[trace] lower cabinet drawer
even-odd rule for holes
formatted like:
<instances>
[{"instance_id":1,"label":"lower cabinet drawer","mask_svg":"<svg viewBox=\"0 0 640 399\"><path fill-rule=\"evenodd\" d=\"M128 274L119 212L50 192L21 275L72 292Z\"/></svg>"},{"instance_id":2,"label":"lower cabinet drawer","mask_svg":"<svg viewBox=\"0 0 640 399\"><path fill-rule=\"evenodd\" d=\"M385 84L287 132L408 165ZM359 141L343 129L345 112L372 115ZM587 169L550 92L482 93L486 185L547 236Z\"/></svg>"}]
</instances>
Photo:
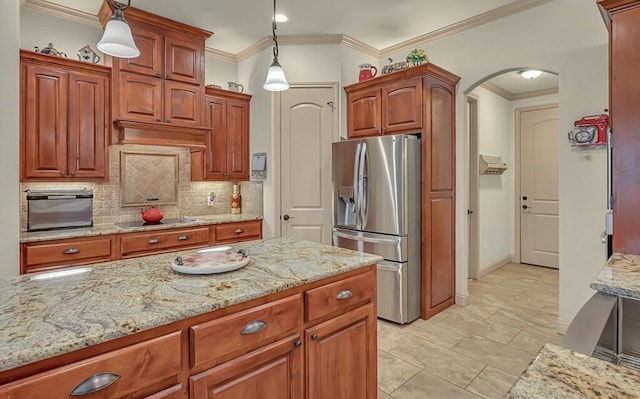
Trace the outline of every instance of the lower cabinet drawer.
<instances>
[{"instance_id":1,"label":"lower cabinet drawer","mask_svg":"<svg viewBox=\"0 0 640 399\"><path fill-rule=\"evenodd\" d=\"M50 399L73 398L85 396L91 398L121 398L159 383L169 378L178 376L182 370L180 349L181 333L178 331L173 333L62 367L4 385L0 390L0 399L27 398Z\"/></svg>"},{"instance_id":2,"label":"lower cabinet drawer","mask_svg":"<svg viewBox=\"0 0 640 399\"><path fill-rule=\"evenodd\" d=\"M255 239L260 239L262 236L262 226L261 221L251 221L247 222L244 222L225 224L215 226L216 242L217 244L234 242Z\"/></svg>"},{"instance_id":3,"label":"lower cabinet drawer","mask_svg":"<svg viewBox=\"0 0 640 399\"><path fill-rule=\"evenodd\" d=\"M305 292L306 316L307 321L314 320L350 306L373 300L376 290L376 281L374 272L369 272L355 276L320 287Z\"/></svg>"},{"instance_id":4,"label":"lower cabinet drawer","mask_svg":"<svg viewBox=\"0 0 640 399\"><path fill-rule=\"evenodd\" d=\"M150 232L135 233L124 235L120 238L120 248L122 257L129 257L150 254L172 250L177 250L183 248L190 248L207 245L209 241L209 227L188 229L176 230L165 230Z\"/></svg>"},{"instance_id":5,"label":"lower cabinet drawer","mask_svg":"<svg viewBox=\"0 0 640 399\"><path fill-rule=\"evenodd\" d=\"M191 358L192 368L204 363L209 362L223 355L250 350L270 339L288 331L293 331L302 324L302 303L301 294L285 298L214 320L190 327Z\"/></svg>"},{"instance_id":6,"label":"lower cabinet drawer","mask_svg":"<svg viewBox=\"0 0 640 399\"><path fill-rule=\"evenodd\" d=\"M104 261L108 261L113 259L112 242L112 236L102 236L80 239L72 239L63 241L31 243L23 244L23 264L24 268L23 273L45 270L57 265L70 265L86 263L94 263Z\"/></svg>"}]
</instances>

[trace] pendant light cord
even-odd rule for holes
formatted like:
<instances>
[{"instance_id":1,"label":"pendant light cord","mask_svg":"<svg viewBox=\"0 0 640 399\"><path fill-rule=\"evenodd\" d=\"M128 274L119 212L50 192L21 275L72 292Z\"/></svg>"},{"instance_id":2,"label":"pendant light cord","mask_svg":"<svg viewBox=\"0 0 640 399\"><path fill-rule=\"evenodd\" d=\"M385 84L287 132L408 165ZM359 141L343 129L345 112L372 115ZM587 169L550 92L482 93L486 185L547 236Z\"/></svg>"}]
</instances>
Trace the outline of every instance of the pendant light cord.
<instances>
[{"instance_id":1,"label":"pendant light cord","mask_svg":"<svg viewBox=\"0 0 640 399\"><path fill-rule=\"evenodd\" d=\"M272 28L273 40L275 45L273 49L274 60L278 58L278 45L276 31L277 28L276 23L276 0L274 0L273 5L273 15Z\"/></svg>"}]
</instances>

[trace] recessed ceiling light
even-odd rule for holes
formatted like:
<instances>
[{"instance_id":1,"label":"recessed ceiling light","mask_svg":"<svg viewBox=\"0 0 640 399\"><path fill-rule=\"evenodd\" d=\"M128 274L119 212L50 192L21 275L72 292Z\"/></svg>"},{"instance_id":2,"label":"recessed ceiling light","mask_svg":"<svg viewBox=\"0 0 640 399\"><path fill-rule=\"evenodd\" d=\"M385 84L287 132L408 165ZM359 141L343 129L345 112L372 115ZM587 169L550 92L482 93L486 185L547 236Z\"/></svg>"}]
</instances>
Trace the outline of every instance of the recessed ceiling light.
<instances>
[{"instance_id":1,"label":"recessed ceiling light","mask_svg":"<svg viewBox=\"0 0 640 399\"><path fill-rule=\"evenodd\" d=\"M519 72L520 76L526 79L534 79L538 77L542 74L542 71L531 69L533 70L524 70Z\"/></svg>"},{"instance_id":2,"label":"recessed ceiling light","mask_svg":"<svg viewBox=\"0 0 640 399\"><path fill-rule=\"evenodd\" d=\"M275 17L275 21L278 23L282 23L288 21L288 17L286 15L282 14L276 14Z\"/></svg>"}]
</instances>

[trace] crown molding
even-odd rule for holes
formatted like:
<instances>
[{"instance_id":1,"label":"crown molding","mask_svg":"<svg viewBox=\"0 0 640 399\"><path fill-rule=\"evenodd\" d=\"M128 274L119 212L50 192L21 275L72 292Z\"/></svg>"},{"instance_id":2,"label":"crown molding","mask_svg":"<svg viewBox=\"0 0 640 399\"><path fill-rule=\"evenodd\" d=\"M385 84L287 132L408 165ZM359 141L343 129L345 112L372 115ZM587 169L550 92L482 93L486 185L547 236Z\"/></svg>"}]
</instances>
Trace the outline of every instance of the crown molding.
<instances>
[{"instance_id":1,"label":"crown molding","mask_svg":"<svg viewBox=\"0 0 640 399\"><path fill-rule=\"evenodd\" d=\"M238 60L236 55L220 50L210 47L205 47L205 53L207 57L216 58L224 61L231 62L237 62Z\"/></svg>"},{"instance_id":2,"label":"crown molding","mask_svg":"<svg viewBox=\"0 0 640 399\"><path fill-rule=\"evenodd\" d=\"M95 15L52 3L46 0L22 0L21 5L23 8L54 16L91 26L96 28L103 29L103 28L98 19L97 15Z\"/></svg>"},{"instance_id":3,"label":"crown molding","mask_svg":"<svg viewBox=\"0 0 640 399\"><path fill-rule=\"evenodd\" d=\"M513 101L544 96L558 94L559 92L558 88L553 88L537 90L530 91L519 93L513 93L489 81L487 81L480 85L484 89L509 101Z\"/></svg>"},{"instance_id":4,"label":"crown molding","mask_svg":"<svg viewBox=\"0 0 640 399\"><path fill-rule=\"evenodd\" d=\"M353 38L349 36L343 35L342 43L341 44L347 47L349 47L371 56L377 58L381 58L381 51L363 42Z\"/></svg>"},{"instance_id":5,"label":"crown molding","mask_svg":"<svg viewBox=\"0 0 640 399\"><path fill-rule=\"evenodd\" d=\"M421 45L427 44L441 39L491 22L555 1L556 0L521 0L505 5L475 16L411 39L383 49L379 52L381 57L386 57L404 51L411 50Z\"/></svg>"},{"instance_id":6,"label":"crown molding","mask_svg":"<svg viewBox=\"0 0 640 399\"><path fill-rule=\"evenodd\" d=\"M260 52L265 49L270 47L272 42L272 36L268 36L250 46L236 55L237 62L243 61Z\"/></svg>"}]
</instances>

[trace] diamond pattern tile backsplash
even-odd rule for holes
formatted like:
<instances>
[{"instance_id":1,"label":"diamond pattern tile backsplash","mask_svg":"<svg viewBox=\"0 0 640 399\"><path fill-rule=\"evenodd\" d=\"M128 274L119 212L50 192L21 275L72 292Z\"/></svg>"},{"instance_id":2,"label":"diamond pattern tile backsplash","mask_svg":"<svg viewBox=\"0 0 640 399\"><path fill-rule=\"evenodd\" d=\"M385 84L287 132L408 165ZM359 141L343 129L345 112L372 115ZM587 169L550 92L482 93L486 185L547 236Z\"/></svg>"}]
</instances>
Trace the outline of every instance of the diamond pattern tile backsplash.
<instances>
[{"instance_id":1,"label":"diamond pattern tile backsplash","mask_svg":"<svg viewBox=\"0 0 640 399\"><path fill-rule=\"evenodd\" d=\"M178 205L161 205L157 206L164 212L166 218L178 218L182 215L187 216L193 216L229 213L232 190L232 182L191 182L190 159L190 150L186 148L136 145L112 145L110 149L109 182L103 183L82 182L70 183L21 183L20 213L21 229L25 231L27 223L27 203L25 190L34 189L87 188L93 190L94 196L93 210L94 224L112 223L134 221L140 219L140 207L120 207L120 151L153 154L178 154ZM240 182L240 190L242 197L242 212L263 216L263 191L261 182L247 182ZM207 199L213 192L215 196L212 206L207 206Z\"/></svg>"}]
</instances>

